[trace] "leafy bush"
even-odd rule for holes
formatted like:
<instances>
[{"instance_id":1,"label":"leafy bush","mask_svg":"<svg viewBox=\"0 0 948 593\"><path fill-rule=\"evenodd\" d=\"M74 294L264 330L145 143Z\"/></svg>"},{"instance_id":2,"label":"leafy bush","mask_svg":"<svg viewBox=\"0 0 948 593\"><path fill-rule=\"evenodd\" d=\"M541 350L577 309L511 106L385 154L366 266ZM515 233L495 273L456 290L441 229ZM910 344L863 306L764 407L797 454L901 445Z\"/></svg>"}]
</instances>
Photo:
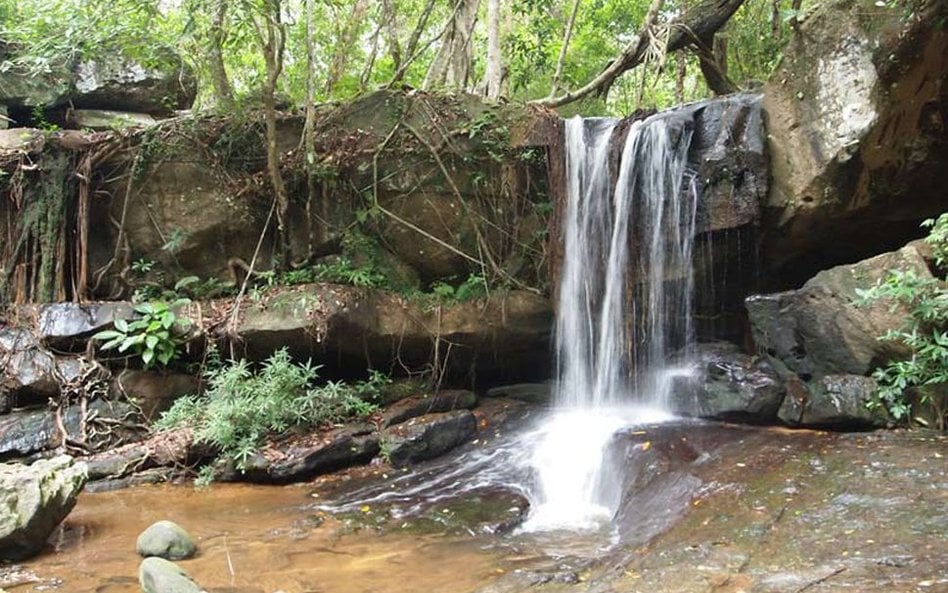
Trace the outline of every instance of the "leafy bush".
<instances>
[{"instance_id":1,"label":"leafy bush","mask_svg":"<svg viewBox=\"0 0 948 593\"><path fill-rule=\"evenodd\" d=\"M389 380L381 373L373 373L367 381L351 384L329 381L317 387L318 367L308 363L294 363L285 348L274 352L256 373L246 360L233 361L207 372L208 388L204 395L179 398L155 425L159 431L185 426L193 428L195 441L215 446L223 457L234 460L239 470L245 469L246 463L258 450L267 435L284 432L294 427L329 424L367 416L378 410L374 402L380 390Z\"/></svg>"},{"instance_id":2,"label":"leafy bush","mask_svg":"<svg viewBox=\"0 0 948 593\"><path fill-rule=\"evenodd\" d=\"M187 321L177 317L173 309L187 302L182 300L171 304L161 301L142 303L135 306L134 311L141 316L130 323L123 319L116 319L113 324L114 329L101 331L92 336L92 340L106 340L101 347L104 351L115 349L121 353L129 351L133 354L140 356L146 369L156 364L167 365L179 355L179 347L184 341L182 329L187 326Z\"/></svg>"},{"instance_id":3,"label":"leafy bush","mask_svg":"<svg viewBox=\"0 0 948 593\"><path fill-rule=\"evenodd\" d=\"M911 358L891 362L875 371L873 376L879 382L878 405L883 405L896 420L908 419L912 411L907 392L912 389L917 390L919 404L933 405L933 391L948 389L948 289L943 278L920 277L914 270L892 270L884 280L871 289L858 292L859 302L866 303L880 299L890 299L893 303L908 306L910 313L903 328L888 332L879 339L900 341L912 350ZM928 220L922 225L933 228L927 240L932 249L936 264L943 268L948 260L948 212L936 219Z\"/></svg>"}]
</instances>

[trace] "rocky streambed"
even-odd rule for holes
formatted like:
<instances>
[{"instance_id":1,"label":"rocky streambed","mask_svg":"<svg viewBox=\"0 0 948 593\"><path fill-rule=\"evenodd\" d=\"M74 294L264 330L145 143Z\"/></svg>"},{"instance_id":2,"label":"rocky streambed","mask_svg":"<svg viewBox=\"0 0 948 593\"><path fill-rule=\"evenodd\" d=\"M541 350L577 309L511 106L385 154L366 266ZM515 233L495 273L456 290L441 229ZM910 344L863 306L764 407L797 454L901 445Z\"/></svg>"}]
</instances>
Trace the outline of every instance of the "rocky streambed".
<instances>
[{"instance_id":1,"label":"rocky streambed","mask_svg":"<svg viewBox=\"0 0 948 593\"><path fill-rule=\"evenodd\" d=\"M12 592L53 591L138 592L135 538L146 526L159 519L173 519L188 529L198 543L198 557L179 563L208 591L256 592L377 591L537 591L670 592L745 591L784 593L807 591L915 592L948 591L948 471L948 438L942 435L896 431L841 434L742 427L700 422L675 422L622 432L615 442L631 469L615 532L523 533L516 527L527 511L525 498L506 485L482 483L462 492L440 477L464 467L473 456L490 456L501 441L472 443L447 457L399 471L385 464L338 473L293 486L216 485L206 490L170 485L139 486L118 492L84 493L44 554L23 564L0 567L0 587ZM404 486L412 481L437 485L413 490ZM406 496L381 497L385 491L415 492Z\"/></svg>"}]
</instances>

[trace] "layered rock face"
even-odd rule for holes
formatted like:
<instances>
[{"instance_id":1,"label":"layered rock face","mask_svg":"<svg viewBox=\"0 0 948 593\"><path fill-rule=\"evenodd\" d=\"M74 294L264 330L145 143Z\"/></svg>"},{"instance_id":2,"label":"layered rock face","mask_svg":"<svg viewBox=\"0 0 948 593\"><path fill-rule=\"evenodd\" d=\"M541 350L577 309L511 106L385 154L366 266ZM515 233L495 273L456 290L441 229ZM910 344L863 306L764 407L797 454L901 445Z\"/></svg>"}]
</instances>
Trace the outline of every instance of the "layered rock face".
<instances>
[{"instance_id":1,"label":"layered rock face","mask_svg":"<svg viewBox=\"0 0 948 593\"><path fill-rule=\"evenodd\" d=\"M919 235L918 222L945 211L944 172L948 162L948 135L944 132L948 114L948 35L940 22L941 1L922 2L910 13L866 0L846 0L818 6L803 22L786 49L782 63L764 89L764 99L774 186L767 200L762 254L772 287L781 288L800 284L819 269L868 257L899 246Z\"/></svg>"}]
</instances>

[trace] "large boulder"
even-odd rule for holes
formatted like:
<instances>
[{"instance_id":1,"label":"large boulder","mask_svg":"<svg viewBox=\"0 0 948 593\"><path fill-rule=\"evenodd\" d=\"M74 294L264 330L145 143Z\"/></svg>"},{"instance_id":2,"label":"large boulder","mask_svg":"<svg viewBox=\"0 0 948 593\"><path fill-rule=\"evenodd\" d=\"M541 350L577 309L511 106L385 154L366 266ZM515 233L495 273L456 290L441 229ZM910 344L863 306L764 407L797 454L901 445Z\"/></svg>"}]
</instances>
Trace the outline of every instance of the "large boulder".
<instances>
[{"instance_id":1,"label":"large boulder","mask_svg":"<svg viewBox=\"0 0 948 593\"><path fill-rule=\"evenodd\" d=\"M885 301L877 301L864 306L857 305L857 290L870 288L887 276L889 269L912 270L921 277L932 277L925 261L915 244L910 244L897 251L883 254L855 264L835 267L817 274L799 289L780 293L747 297L746 304L754 340L761 351L778 360L805 381L833 374L865 375L887 361L909 353L900 343L878 339L888 331L902 328L908 312L905 307Z\"/></svg>"},{"instance_id":2,"label":"large boulder","mask_svg":"<svg viewBox=\"0 0 948 593\"><path fill-rule=\"evenodd\" d=\"M47 538L72 509L86 481L85 466L66 456L60 456L53 459L38 461L29 466L14 464L0 464L0 557L10 560L25 558L40 551L44 547Z\"/></svg>"},{"instance_id":3,"label":"large boulder","mask_svg":"<svg viewBox=\"0 0 948 593\"><path fill-rule=\"evenodd\" d=\"M376 368L429 369L433 360L442 365L450 376L461 376L475 373L478 379L502 378L523 379L546 377L550 366L550 338L553 320L551 302L545 298L525 291L496 292L488 299L434 306L421 300L407 298L381 291L334 285L316 284L295 287L273 293L243 310L237 332L249 355L258 359L264 359L277 349L286 346L299 358L312 357L328 364Z\"/></svg>"},{"instance_id":4,"label":"large boulder","mask_svg":"<svg viewBox=\"0 0 948 593\"><path fill-rule=\"evenodd\" d=\"M913 4L912 11L872 0L836 0L816 6L805 18L785 49L782 63L766 85L764 99L774 182L767 202L762 254L772 285L783 287L801 282L818 269L862 258L900 245L918 234L918 222L945 210L944 189L948 167L948 139L944 125L948 118L946 79L948 75L948 36L942 24L943 1L928 0Z\"/></svg>"},{"instance_id":5,"label":"large boulder","mask_svg":"<svg viewBox=\"0 0 948 593\"><path fill-rule=\"evenodd\" d=\"M673 375L669 406L673 412L684 415L723 420L756 423L770 423L776 420L778 411L784 399L785 389L780 378L767 360L743 353L734 345L725 343L699 344L687 370Z\"/></svg>"},{"instance_id":6,"label":"large boulder","mask_svg":"<svg viewBox=\"0 0 948 593\"><path fill-rule=\"evenodd\" d=\"M0 459L15 457L28 457L37 453L54 449L62 444L64 438L70 438L84 443L90 451L100 450L119 441L137 436L135 429L123 428L134 423L127 422L138 412L127 403L96 399L86 406L72 405L63 408L57 417L57 411L46 409L13 412L0 417ZM100 434L82 434L83 427L89 430L93 419L99 423L106 422L117 426L114 430L104 431ZM67 435L62 434L60 426L66 430Z\"/></svg>"}]
</instances>

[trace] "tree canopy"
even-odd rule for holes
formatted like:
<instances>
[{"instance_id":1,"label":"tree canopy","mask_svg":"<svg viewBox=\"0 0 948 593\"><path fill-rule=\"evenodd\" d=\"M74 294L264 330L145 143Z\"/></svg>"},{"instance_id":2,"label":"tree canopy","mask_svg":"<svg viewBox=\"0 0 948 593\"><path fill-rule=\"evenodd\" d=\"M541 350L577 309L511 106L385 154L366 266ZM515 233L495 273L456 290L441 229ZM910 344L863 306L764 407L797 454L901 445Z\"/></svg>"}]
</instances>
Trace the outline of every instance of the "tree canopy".
<instances>
[{"instance_id":1,"label":"tree canopy","mask_svg":"<svg viewBox=\"0 0 948 593\"><path fill-rule=\"evenodd\" d=\"M774 68L793 19L800 9L799 0L521 0L99 0L0 0L0 38L4 45L0 69L18 68L43 73L74 60L118 52L146 63L172 47L195 69L201 82L198 107L227 109L245 102L259 103L268 93L296 104L340 100L380 87L407 86L423 89L473 92L496 98L536 102L588 114L624 114L638 108L660 107L754 86Z\"/></svg>"}]
</instances>

